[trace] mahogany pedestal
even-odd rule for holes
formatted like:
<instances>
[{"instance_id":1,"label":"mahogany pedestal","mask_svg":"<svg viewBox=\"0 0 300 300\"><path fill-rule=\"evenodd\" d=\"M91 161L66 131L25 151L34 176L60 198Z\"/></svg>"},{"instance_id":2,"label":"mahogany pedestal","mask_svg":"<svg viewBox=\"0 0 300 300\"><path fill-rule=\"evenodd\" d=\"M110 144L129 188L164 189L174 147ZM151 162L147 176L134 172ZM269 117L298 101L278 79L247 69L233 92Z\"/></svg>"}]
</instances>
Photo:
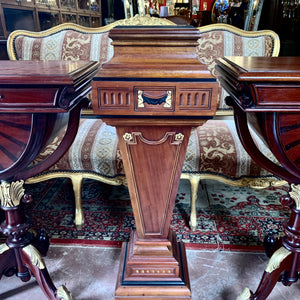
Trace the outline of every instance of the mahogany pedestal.
<instances>
[{"instance_id":1,"label":"mahogany pedestal","mask_svg":"<svg viewBox=\"0 0 300 300\"><path fill-rule=\"evenodd\" d=\"M5 219L0 228L1 232L7 236L6 243L0 244L0 278L4 275L9 276L16 275L23 281L28 281L32 274L48 299L54 300L65 299L73 299L67 289L63 286L56 289L49 275L41 254L46 254L49 244L48 236L30 230L30 226L23 217L22 210L22 205L31 201L31 196L26 194L23 186L26 179L47 169L65 153L75 137L78 127L81 108L87 104L86 95L91 91L91 81L98 68L98 62L63 62L1 61L0 66L0 178L0 194L1 208L5 213ZM36 164L31 164L34 160L44 149L52 138L56 136L58 132L66 128L64 136L57 148L42 161Z\"/></svg>"},{"instance_id":2,"label":"mahogany pedestal","mask_svg":"<svg viewBox=\"0 0 300 300\"><path fill-rule=\"evenodd\" d=\"M288 195L281 198L281 203L291 209L291 215L288 221L283 224L284 238L267 247L273 248L273 252L256 292L252 292L247 287L239 297L238 300L263 300L267 298L278 281L280 281L285 285L290 285L299 279L300 263L300 146L299 140L300 136L300 57L277 57L265 58L251 57L247 58L237 57L228 57L217 61L217 69L220 74L219 78L221 83L230 95L226 100L227 104L233 106L235 121L240 140L247 151L257 163L277 176L287 181L290 185L291 189ZM278 160L279 164L274 163L264 156L256 146L249 131L249 126L252 126L265 142Z\"/></svg>"},{"instance_id":3,"label":"mahogany pedestal","mask_svg":"<svg viewBox=\"0 0 300 300\"><path fill-rule=\"evenodd\" d=\"M217 84L204 65L197 59L195 49L200 32L191 27L130 27L117 27L109 32L114 44L114 58L103 66L93 80L93 109L107 123L116 127L136 225L136 231L132 233L130 241L123 244L120 266L114 299L191 299L191 293L184 244L177 241L175 233L170 230L170 223L191 128L202 124L215 114L217 97Z\"/></svg>"}]
</instances>

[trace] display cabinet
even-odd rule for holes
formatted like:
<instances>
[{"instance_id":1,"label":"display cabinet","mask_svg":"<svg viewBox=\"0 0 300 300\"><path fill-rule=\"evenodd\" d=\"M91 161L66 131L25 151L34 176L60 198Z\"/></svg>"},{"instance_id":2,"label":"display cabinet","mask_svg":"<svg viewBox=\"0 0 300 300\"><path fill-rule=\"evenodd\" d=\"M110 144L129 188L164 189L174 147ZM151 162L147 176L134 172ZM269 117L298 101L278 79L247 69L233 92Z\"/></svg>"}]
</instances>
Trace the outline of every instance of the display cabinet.
<instances>
[{"instance_id":1,"label":"display cabinet","mask_svg":"<svg viewBox=\"0 0 300 300\"><path fill-rule=\"evenodd\" d=\"M33 31L43 31L61 23L71 22L88 27L98 27L102 25L101 6L101 0L0 0L0 16L1 20L0 27L0 40L5 40L11 32L17 29L21 29Z\"/></svg>"}]
</instances>

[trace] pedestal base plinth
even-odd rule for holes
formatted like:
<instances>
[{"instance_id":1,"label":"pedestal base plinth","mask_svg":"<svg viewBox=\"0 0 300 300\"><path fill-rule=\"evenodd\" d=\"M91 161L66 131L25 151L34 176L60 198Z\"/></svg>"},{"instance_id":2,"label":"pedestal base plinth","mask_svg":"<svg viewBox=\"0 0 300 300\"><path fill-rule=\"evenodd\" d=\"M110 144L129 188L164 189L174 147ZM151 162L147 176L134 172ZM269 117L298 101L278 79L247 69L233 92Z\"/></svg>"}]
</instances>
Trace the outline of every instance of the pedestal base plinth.
<instances>
[{"instance_id":1,"label":"pedestal base plinth","mask_svg":"<svg viewBox=\"0 0 300 300\"><path fill-rule=\"evenodd\" d=\"M183 243L179 242L174 245L178 251L174 251L174 253L178 253L178 256L174 258L178 263L180 270L180 275L178 278L174 278L174 274L165 272L163 271L174 268L174 263L172 262L169 267L167 262L159 264L158 260L149 257L148 260L145 256L144 262L141 266L141 271L145 276L144 281L141 277L142 275L135 280L133 275L129 281L125 276L128 266L129 254L133 248L134 245L132 239L127 243L123 243L120 260L120 264L117 285L116 284L115 298L116 300L133 299L140 299L145 297L145 299L155 299L157 300L170 299L174 300L191 299L191 294L187 264L185 253L185 247ZM148 275L154 269L161 273L161 277Z\"/></svg>"}]
</instances>

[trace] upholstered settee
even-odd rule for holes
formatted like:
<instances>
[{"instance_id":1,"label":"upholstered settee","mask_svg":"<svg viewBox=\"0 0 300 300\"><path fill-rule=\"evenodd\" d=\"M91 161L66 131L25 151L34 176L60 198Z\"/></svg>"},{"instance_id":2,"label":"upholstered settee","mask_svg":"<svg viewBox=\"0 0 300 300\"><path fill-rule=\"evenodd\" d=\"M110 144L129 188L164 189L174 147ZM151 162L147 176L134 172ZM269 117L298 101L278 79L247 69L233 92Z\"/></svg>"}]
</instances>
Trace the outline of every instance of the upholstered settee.
<instances>
[{"instance_id":1,"label":"upholstered settee","mask_svg":"<svg viewBox=\"0 0 300 300\"><path fill-rule=\"evenodd\" d=\"M181 177L190 181L191 185L191 213L190 224L192 229L196 229L196 203L198 186L201 179L212 179L238 186L248 185L257 188L264 188L272 184L284 184L255 163L244 150L237 136L231 110L225 104L223 90L220 86L219 97L219 105L217 114L223 118L210 120L202 126L196 128L192 131L189 143ZM57 163L44 173L32 178L26 179L28 184L58 177L67 177L71 179L74 188L76 212L75 217L75 223L78 227L84 222L84 218L81 204L81 190L83 179L88 178L95 179L105 183L115 185L126 184L126 181L115 128L107 125L100 119L93 115L92 109L87 109L83 111L78 133L75 140L69 150ZM11 60L47 60L51 59L74 60L82 59L97 60L101 63L108 61L113 55L113 50L108 34L110 29L117 25L175 25L169 20L137 16L131 19L121 20L100 28L86 28L72 24L63 24L42 32L15 31L8 38L8 53ZM199 58L210 70L215 76L214 59L226 55L265 56L278 55L279 49L279 40L277 35L271 31L247 32L222 23L199 28L202 35L196 50ZM35 163L47 156L60 142L60 136L56 136L51 145ZM265 155L272 156L257 135L255 138L259 146L264 149Z\"/></svg>"}]
</instances>

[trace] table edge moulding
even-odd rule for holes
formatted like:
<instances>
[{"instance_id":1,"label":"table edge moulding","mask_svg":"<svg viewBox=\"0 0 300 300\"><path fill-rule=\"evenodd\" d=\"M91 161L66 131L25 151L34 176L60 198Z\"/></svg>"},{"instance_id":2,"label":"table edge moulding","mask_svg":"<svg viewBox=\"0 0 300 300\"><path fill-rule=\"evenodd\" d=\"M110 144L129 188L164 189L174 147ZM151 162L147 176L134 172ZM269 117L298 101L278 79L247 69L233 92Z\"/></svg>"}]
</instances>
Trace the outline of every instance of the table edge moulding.
<instances>
[{"instance_id":1,"label":"table edge moulding","mask_svg":"<svg viewBox=\"0 0 300 300\"><path fill-rule=\"evenodd\" d=\"M116 286L115 299L191 299L191 293L184 244L176 241L176 234L169 228L191 128L202 124L215 115L217 103L217 83L205 66L197 58L195 51L200 34L197 29L187 26L139 26L118 26L110 31L110 37L113 41L114 55L110 61L102 65L92 84L92 97L94 113L100 115L105 122L116 127L136 225L136 229L132 234L129 242L123 244L118 278Z\"/></svg>"},{"instance_id":2,"label":"table edge moulding","mask_svg":"<svg viewBox=\"0 0 300 300\"><path fill-rule=\"evenodd\" d=\"M51 279L41 255L45 255L49 246L49 239L44 231L33 231L23 215L23 205L32 201L31 195L26 194L24 184L26 179L43 171L59 160L67 150L75 138L79 124L80 110L88 104L87 96L91 90L91 82L93 77L98 71L99 63L95 62L31 61L1 61L0 82L0 143L1 147L0 164L0 194L1 208L5 213L5 220L0 227L0 231L7 236L6 242L0 245L0 277L16 275L24 282L28 281L33 275L47 298L53 300L62 300L73 299L70 293L64 285L56 289ZM62 132L63 138L54 151L42 161L36 164L31 164L40 153L56 136L58 132Z\"/></svg>"},{"instance_id":3,"label":"table edge moulding","mask_svg":"<svg viewBox=\"0 0 300 300\"><path fill-rule=\"evenodd\" d=\"M226 99L226 104L233 106L235 123L239 137L245 149L254 160L265 169L288 182L290 186L289 194L282 196L280 200L282 205L289 207L291 213L289 219L283 223L284 236L278 239L268 235L265 240L266 252L270 258L258 287L254 293L247 287L238 298L238 300L263 300L267 298L279 280L288 287L299 279L300 263L300 168L299 158L300 148L299 140L300 130L300 57L266 57L262 58L256 57L225 57L217 60L217 67L220 82L230 95ZM260 152L253 140L249 130L251 126L261 137L277 159L279 163L275 164Z\"/></svg>"}]
</instances>

